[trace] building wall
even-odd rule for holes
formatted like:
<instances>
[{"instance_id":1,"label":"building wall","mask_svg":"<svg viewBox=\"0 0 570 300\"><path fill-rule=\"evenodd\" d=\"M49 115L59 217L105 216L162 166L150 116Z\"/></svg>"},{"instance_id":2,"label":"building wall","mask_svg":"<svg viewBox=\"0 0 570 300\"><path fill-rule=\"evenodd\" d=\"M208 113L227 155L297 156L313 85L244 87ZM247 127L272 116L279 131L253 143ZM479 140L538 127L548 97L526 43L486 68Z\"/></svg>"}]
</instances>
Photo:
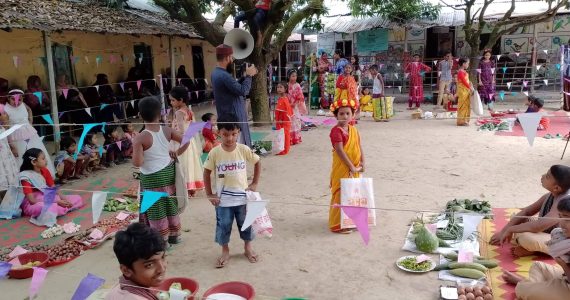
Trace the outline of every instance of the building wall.
<instances>
[{"instance_id":1,"label":"building wall","mask_svg":"<svg viewBox=\"0 0 570 300\"><path fill-rule=\"evenodd\" d=\"M73 54L73 68L75 73L77 86L87 86L93 84L98 73L104 73L108 75L110 82L117 83L125 80L131 67L135 67L135 62L133 46L143 43L151 46L154 75L158 75L171 65L168 52L168 37L162 36L102 34L71 31L65 31L51 34L52 42L70 46ZM38 75L42 80L42 84L46 89L48 85L47 70L45 62L45 52L42 32L33 30L14 30L10 32L0 31L0 54L0 65L4 67L0 68L0 77L8 79L11 86L25 87L28 75ZM215 56L215 48L204 40L173 37L173 43L176 69L181 65L185 65L187 73L193 78L192 46L202 46L206 76L209 79L216 61ZM14 57L18 57L18 67L14 63ZM100 60L99 65L97 61L98 56ZM114 89L119 89L118 84Z\"/></svg>"}]
</instances>

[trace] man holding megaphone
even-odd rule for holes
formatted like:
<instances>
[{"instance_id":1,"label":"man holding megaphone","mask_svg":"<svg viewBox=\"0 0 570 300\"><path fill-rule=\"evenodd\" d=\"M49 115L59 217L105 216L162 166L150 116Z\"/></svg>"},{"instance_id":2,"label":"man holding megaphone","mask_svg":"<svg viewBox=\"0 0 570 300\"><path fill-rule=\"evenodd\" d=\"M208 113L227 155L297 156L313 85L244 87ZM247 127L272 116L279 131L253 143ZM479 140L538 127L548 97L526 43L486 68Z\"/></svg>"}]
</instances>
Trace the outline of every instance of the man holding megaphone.
<instances>
[{"instance_id":1,"label":"man holding megaphone","mask_svg":"<svg viewBox=\"0 0 570 300\"><path fill-rule=\"evenodd\" d=\"M252 83L252 77L258 73L257 68L253 65L249 65L244 72L246 76L237 80L231 75L233 68L233 48L227 45L223 44L216 47L217 66L212 73L211 77L216 108L218 116L230 113L236 115L241 129L241 135L238 142L251 147L252 145L248 121L248 115L246 105L245 98L249 93Z\"/></svg>"}]
</instances>

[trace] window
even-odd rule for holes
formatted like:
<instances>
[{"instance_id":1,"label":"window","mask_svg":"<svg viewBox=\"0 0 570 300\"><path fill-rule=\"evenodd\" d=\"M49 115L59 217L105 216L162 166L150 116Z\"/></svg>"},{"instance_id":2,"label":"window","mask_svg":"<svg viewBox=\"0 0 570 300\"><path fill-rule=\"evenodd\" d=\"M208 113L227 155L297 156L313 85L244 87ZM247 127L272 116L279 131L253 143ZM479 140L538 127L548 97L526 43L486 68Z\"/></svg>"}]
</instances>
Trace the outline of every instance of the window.
<instances>
[{"instance_id":1,"label":"window","mask_svg":"<svg viewBox=\"0 0 570 300\"><path fill-rule=\"evenodd\" d=\"M287 43L287 63L292 64L297 63L301 64L301 52L300 47L301 49L301 44L299 43Z\"/></svg>"}]
</instances>

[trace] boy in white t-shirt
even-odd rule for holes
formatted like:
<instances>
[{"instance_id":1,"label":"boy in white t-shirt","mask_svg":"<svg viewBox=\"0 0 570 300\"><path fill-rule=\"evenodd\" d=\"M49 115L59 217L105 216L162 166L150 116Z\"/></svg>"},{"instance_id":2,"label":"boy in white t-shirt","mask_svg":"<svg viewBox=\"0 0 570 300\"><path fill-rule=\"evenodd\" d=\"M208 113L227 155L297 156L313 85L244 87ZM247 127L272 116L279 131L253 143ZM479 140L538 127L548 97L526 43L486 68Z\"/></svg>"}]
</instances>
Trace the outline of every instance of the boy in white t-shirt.
<instances>
[{"instance_id":1,"label":"boy in white t-shirt","mask_svg":"<svg viewBox=\"0 0 570 300\"><path fill-rule=\"evenodd\" d=\"M254 235L251 225L246 230L240 231L246 216L246 191L256 191L261 171L260 158L246 145L236 143L241 133L237 117L231 113L218 117L218 128L219 134L222 138L222 143L211 150L204 165L204 178L206 193L211 203L215 206L216 214L216 229L215 240L222 248L222 255L218 258L216 268L222 268L229 262L229 244L233 221L236 220L241 239L245 242L245 255L251 263L257 262L258 258L251 245ZM247 175L247 163L254 164L254 174L251 184L248 184ZM216 188L216 193L212 192L211 174L214 173Z\"/></svg>"}]
</instances>

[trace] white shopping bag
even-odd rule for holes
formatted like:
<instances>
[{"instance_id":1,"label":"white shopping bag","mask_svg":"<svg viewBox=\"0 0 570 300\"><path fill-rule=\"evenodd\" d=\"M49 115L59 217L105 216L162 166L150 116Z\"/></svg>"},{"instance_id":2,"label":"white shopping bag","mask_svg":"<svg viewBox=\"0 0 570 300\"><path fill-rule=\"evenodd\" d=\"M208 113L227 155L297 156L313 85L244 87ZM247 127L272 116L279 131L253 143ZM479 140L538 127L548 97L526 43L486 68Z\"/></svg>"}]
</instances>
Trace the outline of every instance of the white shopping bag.
<instances>
[{"instance_id":1,"label":"white shopping bag","mask_svg":"<svg viewBox=\"0 0 570 300\"><path fill-rule=\"evenodd\" d=\"M476 91L474 91L470 98L471 104L471 108L476 115L482 116L484 113L482 102L479 93Z\"/></svg>"},{"instance_id":2,"label":"white shopping bag","mask_svg":"<svg viewBox=\"0 0 570 300\"><path fill-rule=\"evenodd\" d=\"M253 230L256 235L263 236L270 238L272 237L272 231L273 227L269 216L266 208L264 208L260 215L255 219L252 225ZM246 191L248 201L263 201L259 193L257 192Z\"/></svg>"},{"instance_id":3,"label":"white shopping bag","mask_svg":"<svg viewBox=\"0 0 570 300\"><path fill-rule=\"evenodd\" d=\"M283 151L284 151L285 147L285 139L284 130L282 127L281 129L273 131L272 144L272 150L274 154L278 154Z\"/></svg>"},{"instance_id":4,"label":"white shopping bag","mask_svg":"<svg viewBox=\"0 0 570 300\"><path fill-rule=\"evenodd\" d=\"M372 178L341 178L341 205L346 206L358 206L372 208L368 210L368 224L375 226L376 224L376 216L374 195ZM354 228L356 227L350 218L346 215L341 208L341 228Z\"/></svg>"}]
</instances>

